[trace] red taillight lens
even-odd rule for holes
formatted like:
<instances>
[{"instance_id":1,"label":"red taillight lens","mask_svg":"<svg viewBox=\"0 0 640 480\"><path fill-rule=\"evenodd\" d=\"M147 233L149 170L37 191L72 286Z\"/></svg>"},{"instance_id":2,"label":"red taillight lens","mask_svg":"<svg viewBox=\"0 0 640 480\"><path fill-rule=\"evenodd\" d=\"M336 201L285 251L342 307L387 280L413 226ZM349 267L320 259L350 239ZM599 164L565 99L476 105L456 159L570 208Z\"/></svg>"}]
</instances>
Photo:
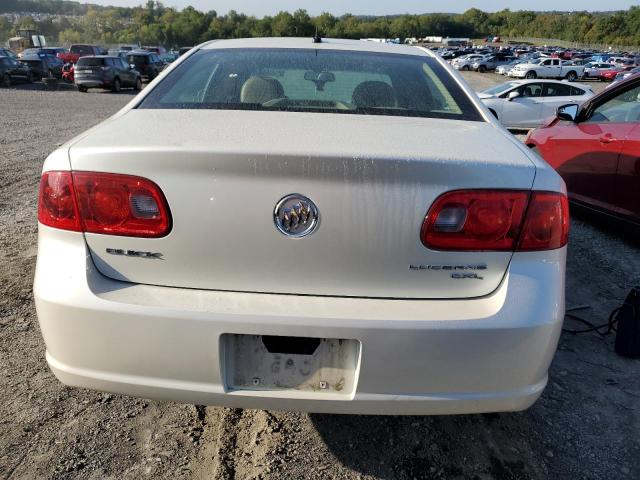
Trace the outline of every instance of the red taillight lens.
<instances>
[{"instance_id":1,"label":"red taillight lens","mask_svg":"<svg viewBox=\"0 0 640 480\"><path fill-rule=\"evenodd\" d=\"M518 250L523 251L546 250L559 248L567 244L569 232L569 207L566 195L552 192L533 192Z\"/></svg>"},{"instance_id":2,"label":"red taillight lens","mask_svg":"<svg viewBox=\"0 0 640 480\"><path fill-rule=\"evenodd\" d=\"M82 230L74 194L72 178L70 172L45 172L42 176L40 184L38 210L38 218L39 222L45 225L66 230L81 231Z\"/></svg>"},{"instance_id":3,"label":"red taillight lens","mask_svg":"<svg viewBox=\"0 0 640 480\"><path fill-rule=\"evenodd\" d=\"M438 198L426 216L421 231L422 243L429 248L439 250L513 250L517 242L529 196L528 192L516 191L495 191L470 190L449 192Z\"/></svg>"},{"instance_id":4,"label":"red taillight lens","mask_svg":"<svg viewBox=\"0 0 640 480\"><path fill-rule=\"evenodd\" d=\"M537 192L498 190L494 191L480 190L466 190L446 193L437 199L429 211L422 225L421 234L422 243L428 248L438 250L483 251L545 250L559 248L567 243L569 226L568 203L565 195L553 192Z\"/></svg>"},{"instance_id":5,"label":"red taillight lens","mask_svg":"<svg viewBox=\"0 0 640 480\"><path fill-rule=\"evenodd\" d=\"M46 172L42 178L40 194L39 219L43 224L57 228L113 235L143 237L162 237L169 233L171 226L171 216L164 196L156 184L144 178L117 174L86 172Z\"/></svg>"}]
</instances>

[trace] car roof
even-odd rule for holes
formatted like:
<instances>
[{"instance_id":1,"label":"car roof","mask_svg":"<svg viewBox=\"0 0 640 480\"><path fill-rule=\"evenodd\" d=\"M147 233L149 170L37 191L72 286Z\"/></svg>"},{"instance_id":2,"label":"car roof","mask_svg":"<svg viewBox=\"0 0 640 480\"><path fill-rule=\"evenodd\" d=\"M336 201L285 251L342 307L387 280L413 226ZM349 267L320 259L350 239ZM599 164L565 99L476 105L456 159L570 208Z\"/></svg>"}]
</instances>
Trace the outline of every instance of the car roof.
<instances>
[{"instance_id":1,"label":"car roof","mask_svg":"<svg viewBox=\"0 0 640 480\"><path fill-rule=\"evenodd\" d=\"M521 80L512 80L503 83L510 83L516 85L524 85L534 83L539 83L562 84L574 86L588 91L594 92L591 86L586 84L575 82L570 82L561 80L547 79L523 79Z\"/></svg>"},{"instance_id":2,"label":"car roof","mask_svg":"<svg viewBox=\"0 0 640 480\"><path fill-rule=\"evenodd\" d=\"M376 42L375 41L323 38L320 43L314 43L312 37L261 37L255 38L220 40L213 40L203 44L198 48L206 50L233 48L278 48L301 49L336 50L403 54L435 57L435 54L427 49L423 49L408 45Z\"/></svg>"},{"instance_id":3,"label":"car roof","mask_svg":"<svg viewBox=\"0 0 640 480\"><path fill-rule=\"evenodd\" d=\"M520 84L537 83L558 83L572 85L577 85L586 88L591 88L590 86L585 84L574 82L569 82L564 80L546 79L524 79L520 80L513 80L504 83L516 83Z\"/></svg>"}]
</instances>

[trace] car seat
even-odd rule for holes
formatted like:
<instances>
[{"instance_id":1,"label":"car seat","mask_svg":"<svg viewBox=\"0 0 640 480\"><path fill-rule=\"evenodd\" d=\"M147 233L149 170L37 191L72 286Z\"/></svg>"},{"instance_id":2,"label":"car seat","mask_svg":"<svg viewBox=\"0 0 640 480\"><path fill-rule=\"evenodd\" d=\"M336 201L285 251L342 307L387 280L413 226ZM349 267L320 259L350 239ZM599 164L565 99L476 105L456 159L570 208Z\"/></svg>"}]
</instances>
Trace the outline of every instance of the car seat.
<instances>
[{"instance_id":1,"label":"car seat","mask_svg":"<svg viewBox=\"0 0 640 480\"><path fill-rule=\"evenodd\" d=\"M393 108L397 106L396 96L393 87L386 83L381 81L366 81L359 84L354 90L352 96L352 103L359 108Z\"/></svg>"},{"instance_id":2,"label":"car seat","mask_svg":"<svg viewBox=\"0 0 640 480\"><path fill-rule=\"evenodd\" d=\"M284 93L284 89L281 83L277 80L271 77L253 76L245 81L241 89L240 96L241 103L246 103L263 104L269 101L285 97Z\"/></svg>"}]
</instances>

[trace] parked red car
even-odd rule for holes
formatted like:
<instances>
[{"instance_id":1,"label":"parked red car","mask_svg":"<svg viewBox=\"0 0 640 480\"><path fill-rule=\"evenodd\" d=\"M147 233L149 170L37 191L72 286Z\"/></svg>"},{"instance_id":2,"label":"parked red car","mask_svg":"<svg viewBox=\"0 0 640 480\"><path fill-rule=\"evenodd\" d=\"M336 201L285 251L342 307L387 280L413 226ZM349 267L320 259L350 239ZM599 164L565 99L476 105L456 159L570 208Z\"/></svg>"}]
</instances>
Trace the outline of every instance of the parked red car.
<instances>
[{"instance_id":1,"label":"parked red car","mask_svg":"<svg viewBox=\"0 0 640 480\"><path fill-rule=\"evenodd\" d=\"M611 82L615 79L616 75L622 71L623 70L614 69L610 70L602 71L599 78L602 81L607 82Z\"/></svg>"},{"instance_id":2,"label":"parked red car","mask_svg":"<svg viewBox=\"0 0 640 480\"><path fill-rule=\"evenodd\" d=\"M640 76L634 76L615 84L589 100L580 108L575 103L558 108L558 117L549 121L542 127L529 133L525 141L528 146L535 149L544 159L559 172L566 182L570 200L588 207L640 224Z\"/></svg>"},{"instance_id":3,"label":"parked red car","mask_svg":"<svg viewBox=\"0 0 640 480\"><path fill-rule=\"evenodd\" d=\"M73 84L74 82L74 75L75 69L74 64L70 63L67 63L63 66L62 71L62 80L66 82L66 83Z\"/></svg>"},{"instance_id":4,"label":"parked red car","mask_svg":"<svg viewBox=\"0 0 640 480\"><path fill-rule=\"evenodd\" d=\"M74 64L77 63L78 59L84 56L92 56L99 55L103 54L103 48L93 45L78 44L70 46L69 52L63 53L58 53L57 56L65 63L70 63Z\"/></svg>"}]
</instances>

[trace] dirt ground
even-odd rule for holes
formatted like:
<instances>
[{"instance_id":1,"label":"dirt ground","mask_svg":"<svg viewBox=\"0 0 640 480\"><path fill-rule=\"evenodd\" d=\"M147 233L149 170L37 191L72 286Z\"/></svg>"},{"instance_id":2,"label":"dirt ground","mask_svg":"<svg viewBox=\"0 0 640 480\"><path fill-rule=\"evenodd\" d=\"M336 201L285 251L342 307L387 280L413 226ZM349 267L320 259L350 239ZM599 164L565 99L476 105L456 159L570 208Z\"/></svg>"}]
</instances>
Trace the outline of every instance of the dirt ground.
<instances>
[{"instance_id":1,"label":"dirt ground","mask_svg":"<svg viewBox=\"0 0 640 480\"><path fill-rule=\"evenodd\" d=\"M563 334L550 373L550 383L540 400L528 411L517 413L438 417L388 417L324 415L202 407L150 401L63 387L47 368L31 290L36 256L36 195L42 161L55 147L115 112L131 98L130 94L47 92L37 87L0 89L0 332L0 477L7 479L140 479L434 479L640 479L640 362L618 357L613 350L613 336ZM640 245L631 230L584 215L573 218L568 263L567 306L590 305L579 314L595 322L604 322L632 286L640 284ZM465 74L475 87L482 88L497 82L494 75Z\"/></svg>"}]
</instances>

